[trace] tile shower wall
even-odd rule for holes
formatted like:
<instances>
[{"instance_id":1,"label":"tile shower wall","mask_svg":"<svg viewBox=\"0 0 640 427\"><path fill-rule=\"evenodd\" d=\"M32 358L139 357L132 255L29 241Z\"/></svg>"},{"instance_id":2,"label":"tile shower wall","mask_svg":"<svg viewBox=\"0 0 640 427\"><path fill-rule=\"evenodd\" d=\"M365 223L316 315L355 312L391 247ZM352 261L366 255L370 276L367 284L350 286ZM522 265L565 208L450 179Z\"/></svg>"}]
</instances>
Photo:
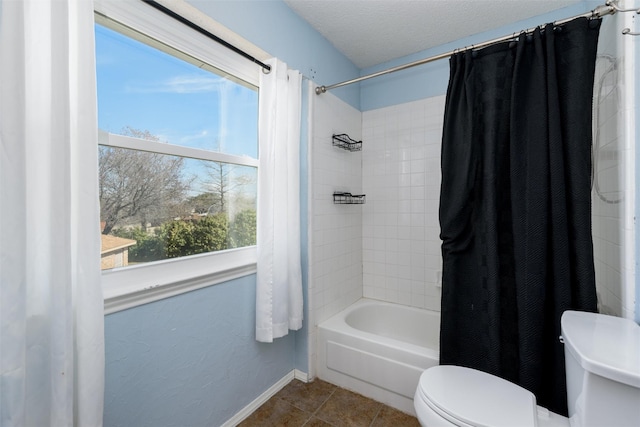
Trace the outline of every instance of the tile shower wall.
<instances>
[{"instance_id":1,"label":"tile shower wall","mask_svg":"<svg viewBox=\"0 0 640 427\"><path fill-rule=\"evenodd\" d=\"M363 188L368 197L362 212L363 292L365 297L440 311L440 293L441 259L438 215L440 176L440 149L445 97L440 96L369 111L363 113Z\"/></svg>"},{"instance_id":2,"label":"tile shower wall","mask_svg":"<svg viewBox=\"0 0 640 427\"><path fill-rule=\"evenodd\" d=\"M625 44L630 38L620 36L619 29L624 25L621 21L624 17L622 13L603 21L600 35L594 89L594 178L592 192L594 255L599 311L606 314L633 318L634 304L633 294L635 289L633 251L633 197L634 191L633 164L635 153L632 143L634 139L627 126L629 109L636 109L632 102L627 108L625 93L632 93L625 80L631 65L628 58L624 53Z\"/></svg>"},{"instance_id":3,"label":"tile shower wall","mask_svg":"<svg viewBox=\"0 0 640 427\"><path fill-rule=\"evenodd\" d=\"M345 133L355 140L362 140L362 113L329 93L319 96L310 96L311 127L309 131L311 144L309 152L310 175L309 222L310 233L309 276L309 324L313 326L310 331L309 341L310 345L309 356L310 377L315 377L315 361L316 325L342 310L362 297L362 205L333 205L333 191L341 191L362 194L362 152L351 152L332 146L332 135Z\"/></svg>"}]
</instances>

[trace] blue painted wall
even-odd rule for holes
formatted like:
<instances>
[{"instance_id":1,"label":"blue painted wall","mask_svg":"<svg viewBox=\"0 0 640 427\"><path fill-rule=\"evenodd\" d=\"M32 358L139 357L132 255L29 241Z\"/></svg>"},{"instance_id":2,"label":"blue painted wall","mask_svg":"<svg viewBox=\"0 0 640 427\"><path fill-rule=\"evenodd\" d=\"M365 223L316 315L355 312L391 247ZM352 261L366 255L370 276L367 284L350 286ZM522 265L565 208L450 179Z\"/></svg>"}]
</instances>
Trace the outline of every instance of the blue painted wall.
<instances>
[{"instance_id":1,"label":"blue painted wall","mask_svg":"<svg viewBox=\"0 0 640 427\"><path fill-rule=\"evenodd\" d=\"M255 342L255 274L246 277L105 316L106 376L104 425L108 427L117 426L216 426L222 424L292 370L294 362L294 338L291 334L270 344Z\"/></svg>"},{"instance_id":2,"label":"blue painted wall","mask_svg":"<svg viewBox=\"0 0 640 427\"><path fill-rule=\"evenodd\" d=\"M341 53L326 39L314 30L281 0L218 0L214 1L186 0L192 5L270 54L286 62L290 68L296 69L319 85L326 85L359 77L359 69ZM359 85L353 85L331 92L356 108L360 108Z\"/></svg>"},{"instance_id":3,"label":"blue painted wall","mask_svg":"<svg viewBox=\"0 0 640 427\"><path fill-rule=\"evenodd\" d=\"M360 111L366 111L418 100L434 96L446 94L449 76L449 62L447 58L406 70L360 82L361 92ZM493 30L485 32L450 43L361 70L361 75L366 75L450 51L482 42L550 22L583 13L593 8L593 4L580 3L573 6Z\"/></svg>"},{"instance_id":4,"label":"blue painted wall","mask_svg":"<svg viewBox=\"0 0 640 427\"><path fill-rule=\"evenodd\" d=\"M309 325L307 319L309 319L308 300L308 268L309 264L308 249L309 245L308 224L308 192L309 178L308 153L309 147L308 136L309 122L303 119L301 123L300 168L300 210L301 268L303 288L303 309L304 321L301 329L295 332L295 368L302 372L308 373L308 349ZM308 105L309 96L316 96L310 93L308 80L303 78L302 87L301 116L304 118L308 116Z\"/></svg>"}]
</instances>

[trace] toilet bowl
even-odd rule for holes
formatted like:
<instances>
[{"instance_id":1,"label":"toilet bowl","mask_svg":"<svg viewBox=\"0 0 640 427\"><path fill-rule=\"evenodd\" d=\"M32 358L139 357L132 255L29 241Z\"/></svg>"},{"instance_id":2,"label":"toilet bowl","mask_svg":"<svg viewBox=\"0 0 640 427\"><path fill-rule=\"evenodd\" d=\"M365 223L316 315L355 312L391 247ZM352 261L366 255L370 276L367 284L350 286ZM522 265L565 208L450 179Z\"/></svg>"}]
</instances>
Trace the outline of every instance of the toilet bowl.
<instances>
[{"instance_id":1,"label":"toilet bowl","mask_svg":"<svg viewBox=\"0 0 640 427\"><path fill-rule=\"evenodd\" d=\"M575 312L565 312L562 318L562 335L565 346L565 362L567 373L567 392L569 419L537 406L535 396L527 390L513 383L480 371L460 366L442 365L428 369L422 373L414 398L414 405L420 425L428 427L442 426L475 427L547 427L640 426L640 327L631 320L591 313Z\"/></svg>"}]
</instances>

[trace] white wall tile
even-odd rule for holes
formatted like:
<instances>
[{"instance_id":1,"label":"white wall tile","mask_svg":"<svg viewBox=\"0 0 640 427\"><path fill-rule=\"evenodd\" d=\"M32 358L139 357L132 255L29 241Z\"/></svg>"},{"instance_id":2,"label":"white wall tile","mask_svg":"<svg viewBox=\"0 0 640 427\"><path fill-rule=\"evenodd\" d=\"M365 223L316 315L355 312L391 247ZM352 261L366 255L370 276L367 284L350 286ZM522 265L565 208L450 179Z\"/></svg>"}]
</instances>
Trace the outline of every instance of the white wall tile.
<instances>
[{"instance_id":1,"label":"white wall tile","mask_svg":"<svg viewBox=\"0 0 640 427\"><path fill-rule=\"evenodd\" d=\"M366 297L419 307L439 310L439 291L435 289L436 274L441 268L439 229L437 213L439 201L440 163L440 144L444 107L444 96L403 104L363 113L363 134L373 136L372 141L363 141L363 159L373 159L374 166L365 165L362 170L364 191L368 194L367 204L363 208L363 247L368 248L373 242L374 261L363 263L363 288Z\"/></svg>"},{"instance_id":2,"label":"white wall tile","mask_svg":"<svg viewBox=\"0 0 640 427\"><path fill-rule=\"evenodd\" d=\"M353 194L362 194L362 152L349 152L332 145L332 135L345 133L355 140L362 140L362 114L330 93L322 96L312 97L312 131L310 153L310 169L312 193L309 198L312 229L310 241L313 255L310 259L311 280L310 281L314 318L310 320L316 325L362 297L362 269L364 253L368 257L372 256L374 234L369 221L364 228L362 205L333 205L333 192L338 191L347 191ZM375 133L376 129L369 129L370 134ZM365 230L369 237L363 238Z\"/></svg>"}]
</instances>

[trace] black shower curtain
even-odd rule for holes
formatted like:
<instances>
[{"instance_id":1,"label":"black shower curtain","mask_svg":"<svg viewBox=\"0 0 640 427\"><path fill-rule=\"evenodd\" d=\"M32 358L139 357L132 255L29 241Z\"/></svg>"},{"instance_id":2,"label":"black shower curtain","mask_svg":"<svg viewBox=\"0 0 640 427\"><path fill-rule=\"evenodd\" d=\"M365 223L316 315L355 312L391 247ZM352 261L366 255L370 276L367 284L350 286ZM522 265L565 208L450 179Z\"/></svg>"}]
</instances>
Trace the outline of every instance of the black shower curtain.
<instances>
[{"instance_id":1,"label":"black shower curtain","mask_svg":"<svg viewBox=\"0 0 640 427\"><path fill-rule=\"evenodd\" d=\"M440 363L471 367L505 378L533 392L539 404L557 413L567 414L563 345L559 342L561 314L568 309L596 311L596 299L591 228L590 176L591 170L591 109L597 42L601 21L582 18L557 27L550 24L514 42L499 44L477 51L466 51L452 56L443 133L440 215L443 263L443 280Z\"/></svg>"}]
</instances>

